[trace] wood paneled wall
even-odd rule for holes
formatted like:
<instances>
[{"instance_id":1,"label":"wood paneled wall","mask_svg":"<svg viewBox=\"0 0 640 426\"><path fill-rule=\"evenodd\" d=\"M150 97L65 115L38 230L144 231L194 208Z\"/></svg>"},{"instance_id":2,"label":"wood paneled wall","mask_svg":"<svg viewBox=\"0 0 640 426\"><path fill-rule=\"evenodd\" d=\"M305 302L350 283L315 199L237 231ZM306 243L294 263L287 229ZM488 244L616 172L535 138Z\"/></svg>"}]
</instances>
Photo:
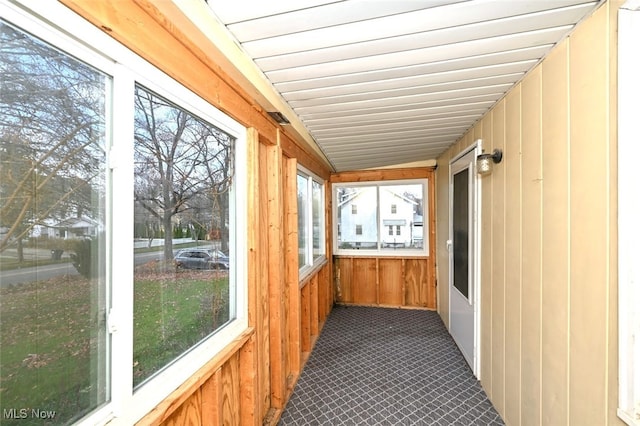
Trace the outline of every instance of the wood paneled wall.
<instances>
[{"instance_id":1,"label":"wood paneled wall","mask_svg":"<svg viewBox=\"0 0 640 426\"><path fill-rule=\"evenodd\" d=\"M433 168L420 167L346 172L331 175L331 183L339 183L394 180L428 178L428 198L426 207L428 211L428 227L425 231L429 242L429 255L425 257L408 257L334 256L334 275L336 303L388 307L424 308L437 309L435 262L435 236L436 220L435 197L435 174Z\"/></svg>"},{"instance_id":2,"label":"wood paneled wall","mask_svg":"<svg viewBox=\"0 0 640 426\"><path fill-rule=\"evenodd\" d=\"M448 233L448 166L451 159L480 137L487 152L499 147L504 150L503 162L495 166L493 174L482 177L482 200L480 380L492 401L508 425L618 425L623 423L617 416L617 266L616 207L616 33L617 11L623 1L608 1L586 19L457 143L438 160L438 257L442 266L447 256L445 243ZM440 313L447 322L448 288L443 284L439 289ZM448 282L446 267L439 267L438 276L441 283Z\"/></svg>"},{"instance_id":3,"label":"wood paneled wall","mask_svg":"<svg viewBox=\"0 0 640 426\"><path fill-rule=\"evenodd\" d=\"M422 258L354 257L340 256L335 258L335 275L336 303L388 307L408 307L436 309L436 289L433 278L433 269L430 259Z\"/></svg>"},{"instance_id":4,"label":"wood paneled wall","mask_svg":"<svg viewBox=\"0 0 640 426\"><path fill-rule=\"evenodd\" d=\"M296 168L299 163L326 181L331 174L327 163L292 132L276 124L242 87L228 77L215 60L215 48L171 2L155 2L147 0L121 0L117 2L62 0L70 8L195 92L200 96L247 127L247 197L248 215L247 244L247 269L248 329L220 353L214 354L209 362L153 410L140 420L138 424L171 425L248 425L275 424L293 389L303 365L333 305L331 262L326 261L301 280L298 276L297 205ZM327 229L331 229L329 206L331 196L327 193ZM327 258L331 259L331 248L327 236Z\"/></svg>"}]
</instances>

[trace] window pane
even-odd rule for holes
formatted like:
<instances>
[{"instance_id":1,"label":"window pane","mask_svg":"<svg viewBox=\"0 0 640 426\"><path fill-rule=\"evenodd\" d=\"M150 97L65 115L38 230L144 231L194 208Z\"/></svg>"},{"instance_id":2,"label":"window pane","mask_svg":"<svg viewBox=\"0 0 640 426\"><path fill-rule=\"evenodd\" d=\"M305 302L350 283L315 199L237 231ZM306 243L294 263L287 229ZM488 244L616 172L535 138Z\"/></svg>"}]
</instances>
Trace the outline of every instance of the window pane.
<instances>
[{"instance_id":1,"label":"window pane","mask_svg":"<svg viewBox=\"0 0 640 426\"><path fill-rule=\"evenodd\" d=\"M377 250L378 232L377 207L377 188L373 186L368 187L357 186L353 187L339 187L337 190L338 215L337 213L339 231L338 240L339 249L359 249L368 250L372 249ZM357 204L361 208L354 208Z\"/></svg>"},{"instance_id":2,"label":"window pane","mask_svg":"<svg viewBox=\"0 0 640 426\"><path fill-rule=\"evenodd\" d=\"M313 258L314 260L324 255L324 239L322 234L323 228L323 217L322 194L322 185L318 182L312 180L313 225Z\"/></svg>"},{"instance_id":3,"label":"window pane","mask_svg":"<svg viewBox=\"0 0 640 426\"><path fill-rule=\"evenodd\" d=\"M308 207L307 205L309 197L308 192L308 178L305 176L297 175L297 193L298 215L298 239L299 269L311 263L307 260L308 235L307 231L308 227Z\"/></svg>"},{"instance_id":4,"label":"window pane","mask_svg":"<svg viewBox=\"0 0 640 426\"><path fill-rule=\"evenodd\" d=\"M133 371L135 387L163 368L232 319L229 272L233 271L234 255L229 253L230 232L233 228L229 193L233 175L234 141L229 135L141 87L137 87L135 95L134 209L134 350Z\"/></svg>"},{"instance_id":5,"label":"window pane","mask_svg":"<svg viewBox=\"0 0 640 426\"><path fill-rule=\"evenodd\" d=\"M411 249L422 248L423 240L423 184L410 184L407 185L380 186L380 209L381 213L380 224L381 230L391 226L395 232L381 233L383 237L381 243L383 249Z\"/></svg>"},{"instance_id":6,"label":"window pane","mask_svg":"<svg viewBox=\"0 0 640 426\"><path fill-rule=\"evenodd\" d=\"M34 409L55 412L55 424L65 424L73 422L107 401L110 393L106 372L108 361L106 324L105 237L106 160L105 153L106 95L110 81L105 75L0 20L0 85L2 92L0 99L0 349L0 397L2 409Z\"/></svg>"}]
</instances>

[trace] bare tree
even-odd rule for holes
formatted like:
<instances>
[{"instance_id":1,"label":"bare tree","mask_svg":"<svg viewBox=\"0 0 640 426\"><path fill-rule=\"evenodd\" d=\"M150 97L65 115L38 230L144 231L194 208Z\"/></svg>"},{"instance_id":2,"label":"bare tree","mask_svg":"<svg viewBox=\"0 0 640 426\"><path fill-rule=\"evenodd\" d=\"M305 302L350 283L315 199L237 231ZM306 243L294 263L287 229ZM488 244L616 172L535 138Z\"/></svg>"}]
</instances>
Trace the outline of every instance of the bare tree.
<instances>
[{"instance_id":1,"label":"bare tree","mask_svg":"<svg viewBox=\"0 0 640 426\"><path fill-rule=\"evenodd\" d=\"M0 23L0 71L1 81L0 116L0 225L5 231L0 237L0 253L13 242L17 243L19 260L22 260L22 241L36 225L44 224L47 219L61 219L67 216L91 211L93 199L104 197L104 189L101 185L105 153L105 99L106 77L90 67L5 23Z\"/></svg>"},{"instance_id":2,"label":"bare tree","mask_svg":"<svg viewBox=\"0 0 640 426\"><path fill-rule=\"evenodd\" d=\"M164 251L165 259L173 259L173 244L172 240L173 222L175 216L188 218L192 225L196 224L201 226L209 221L213 222L216 217L213 207L216 195L227 191L232 174L232 140L227 134L169 102L163 98L141 87L137 87L135 99L136 106L135 129L135 201L161 224L164 235ZM218 214L227 214L228 208ZM210 215L202 212L212 211Z\"/></svg>"}]
</instances>

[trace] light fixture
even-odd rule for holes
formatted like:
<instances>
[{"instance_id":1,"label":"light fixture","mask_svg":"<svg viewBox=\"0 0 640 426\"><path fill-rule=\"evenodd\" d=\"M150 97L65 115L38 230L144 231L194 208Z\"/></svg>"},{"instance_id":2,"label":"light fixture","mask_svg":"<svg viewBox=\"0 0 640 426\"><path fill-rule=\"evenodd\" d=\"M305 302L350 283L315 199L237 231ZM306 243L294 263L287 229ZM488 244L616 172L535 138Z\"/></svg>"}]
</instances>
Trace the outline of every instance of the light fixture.
<instances>
[{"instance_id":1,"label":"light fixture","mask_svg":"<svg viewBox=\"0 0 640 426\"><path fill-rule=\"evenodd\" d=\"M477 156L476 163L477 169L477 173L481 175L486 175L491 173L493 168L493 163L497 164L501 162L503 155L502 150L498 149L494 149L493 153L483 153Z\"/></svg>"},{"instance_id":2,"label":"light fixture","mask_svg":"<svg viewBox=\"0 0 640 426\"><path fill-rule=\"evenodd\" d=\"M279 124L283 125L290 124L290 122L281 112L275 111L273 112L267 112L269 116L270 116Z\"/></svg>"}]
</instances>

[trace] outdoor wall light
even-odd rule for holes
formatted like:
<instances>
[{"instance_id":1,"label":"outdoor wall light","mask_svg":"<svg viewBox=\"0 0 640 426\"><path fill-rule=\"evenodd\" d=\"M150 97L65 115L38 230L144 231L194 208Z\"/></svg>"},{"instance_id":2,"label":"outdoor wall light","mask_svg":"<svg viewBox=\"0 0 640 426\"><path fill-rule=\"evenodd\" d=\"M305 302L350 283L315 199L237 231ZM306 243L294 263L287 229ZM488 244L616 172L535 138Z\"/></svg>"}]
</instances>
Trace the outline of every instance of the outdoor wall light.
<instances>
[{"instance_id":1,"label":"outdoor wall light","mask_svg":"<svg viewBox=\"0 0 640 426\"><path fill-rule=\"evenodd\" d=\"M290 122L281 112L275 111L273 112L267 112L267 114L273 118L277 123L283 125L290 124Z\"/></svg>"},{"instance_id":2,"label":"outdoor wall light","mask_svg":"<svg viewBox=\"0 0 640 426\"><path fill-rule=\"evenodd\" d=\"M477 173L481 175L486 175L491 173L493 168L493 163L497 164L501 162L503 155L502 150L498 149L494 149L493 153L483 153L477 156L476 163L477 169Z\"/></svg>"}]
</instances>

